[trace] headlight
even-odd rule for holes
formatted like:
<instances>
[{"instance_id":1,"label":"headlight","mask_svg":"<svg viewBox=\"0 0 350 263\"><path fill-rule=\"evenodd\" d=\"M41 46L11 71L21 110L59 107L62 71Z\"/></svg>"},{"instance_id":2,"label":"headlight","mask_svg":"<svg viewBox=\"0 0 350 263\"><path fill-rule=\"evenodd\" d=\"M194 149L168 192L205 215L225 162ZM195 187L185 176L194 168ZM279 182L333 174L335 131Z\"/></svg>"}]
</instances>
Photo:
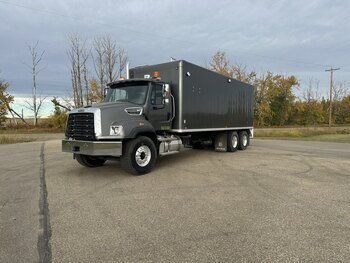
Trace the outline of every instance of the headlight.
<instances>
[{"instance_id":1,"label":"headlight","mask_svg":"<svg viewBox=\"0 0 350 263\"><path fill-rule=\"evenodd\" d=\"M124 134L123 130L123 126L119 125L111 125L110 128L110 135L119 136L123 136Z\"/></svg>"}]
</instances>

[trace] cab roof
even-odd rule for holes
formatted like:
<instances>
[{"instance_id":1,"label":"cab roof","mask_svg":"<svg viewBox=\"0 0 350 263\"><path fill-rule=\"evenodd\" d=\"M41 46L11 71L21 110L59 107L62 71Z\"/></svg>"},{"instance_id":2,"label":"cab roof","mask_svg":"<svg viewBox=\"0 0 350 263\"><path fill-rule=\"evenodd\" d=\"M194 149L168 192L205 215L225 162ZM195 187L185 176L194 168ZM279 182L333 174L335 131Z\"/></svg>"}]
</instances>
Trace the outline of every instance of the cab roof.
<instances>
[{"instance_id":1,"label":"cab roof","mask_svg":"<svg viewBox=\"0 0 350 263\"><path fill-rule=\"evenodd\" d=\"M128 83L133 82L158 82L156 83L162 82L158 79L144 78L135 78L131 79L119 80L108 83L107 86L112 86L116 84Z\"/></svg>"}]
</instances>

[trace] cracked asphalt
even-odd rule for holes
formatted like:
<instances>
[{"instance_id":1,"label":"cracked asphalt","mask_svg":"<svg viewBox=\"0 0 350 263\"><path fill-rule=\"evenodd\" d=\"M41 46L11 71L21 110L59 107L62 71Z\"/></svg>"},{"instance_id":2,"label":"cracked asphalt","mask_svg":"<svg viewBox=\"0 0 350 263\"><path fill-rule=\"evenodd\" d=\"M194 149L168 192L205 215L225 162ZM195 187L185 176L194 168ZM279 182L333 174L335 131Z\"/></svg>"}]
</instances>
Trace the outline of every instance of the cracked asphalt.
<instances>
[{"instance_id":1,"label":"cracked asphalt","mask_svg":"<svg viewBox=\"0 0 350 263\"><path fill-rule=\"evenodd\" d=\"M254 139L247 150L234 153L222 153L209 150L188 150L177 155L160 158L153 172L144 176L132 176L122 170L118 162L107 162L105 166L91 169L79 166L69 154L60 152L60 141L34 142L0 146L0 262L213 262L350 262L350 144Z\"/></svg>"}]
</instances>

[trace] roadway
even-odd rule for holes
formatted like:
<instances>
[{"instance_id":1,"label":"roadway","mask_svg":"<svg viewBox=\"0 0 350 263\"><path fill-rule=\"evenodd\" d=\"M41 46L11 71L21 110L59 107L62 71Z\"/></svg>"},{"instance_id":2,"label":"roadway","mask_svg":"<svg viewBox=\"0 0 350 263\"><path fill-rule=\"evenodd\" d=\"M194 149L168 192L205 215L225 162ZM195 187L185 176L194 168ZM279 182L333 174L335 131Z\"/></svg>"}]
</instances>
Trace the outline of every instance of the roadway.
<instances>
[{"instance_id":1,"label":"roadway","mask_svg":"<svg viewBox=\"0 0 350 263\"><path fill-rule=\"evenodd\" d=\"M160 158L153 172L143 176L132 176L122 170L118 162L107 162L105 166L91 169L79 166L68 153L60 153L60 141L34 142L0 146L0 262L206 262L350 262L350 144L255 139L247 150L234 153L222 153L209 150L188 150L177 155Z\"/></svg>"}]
</instances>

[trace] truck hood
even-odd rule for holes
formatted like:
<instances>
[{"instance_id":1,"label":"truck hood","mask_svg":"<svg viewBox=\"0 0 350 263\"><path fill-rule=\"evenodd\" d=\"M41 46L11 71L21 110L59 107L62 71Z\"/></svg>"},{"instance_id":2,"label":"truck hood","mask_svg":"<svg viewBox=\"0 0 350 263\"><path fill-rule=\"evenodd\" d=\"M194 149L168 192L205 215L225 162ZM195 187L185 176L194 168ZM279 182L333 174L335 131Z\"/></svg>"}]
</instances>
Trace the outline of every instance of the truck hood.
<instances>
[{"instance_id":1,"label":"truck hood","mask_svg":"<svg viewBox=\"0 0 350 263\"><path fill-rule=\"evenodd\" d=\"M126 102L105 102L103 103L98 103L91 106L87 106L83 108L74 109L69 114L78 113L94 113L95 132L98 137L102 137L109 136L110 130L110 125L123 125L131 121L140 120L144 120L144 116L137 114L130 114L125 110L130 108L133 112L133 109L137 108L141 109L144 107L132 103Z\"/></svg>"},{"instance_id":2,"label":"truck hood","mask_svg":"<svg viewBox=\"0 0 350 263\"><path fill-rule=\"evenodd\" d=\"M97 103L92 105L86 106L85 105L84 109L89 108L97 108L101 109L116 108L120 108L137 107L143 107L139 105L138 105L128 102L100 102L102 103Z\"/></svg>"}]
</instances>

